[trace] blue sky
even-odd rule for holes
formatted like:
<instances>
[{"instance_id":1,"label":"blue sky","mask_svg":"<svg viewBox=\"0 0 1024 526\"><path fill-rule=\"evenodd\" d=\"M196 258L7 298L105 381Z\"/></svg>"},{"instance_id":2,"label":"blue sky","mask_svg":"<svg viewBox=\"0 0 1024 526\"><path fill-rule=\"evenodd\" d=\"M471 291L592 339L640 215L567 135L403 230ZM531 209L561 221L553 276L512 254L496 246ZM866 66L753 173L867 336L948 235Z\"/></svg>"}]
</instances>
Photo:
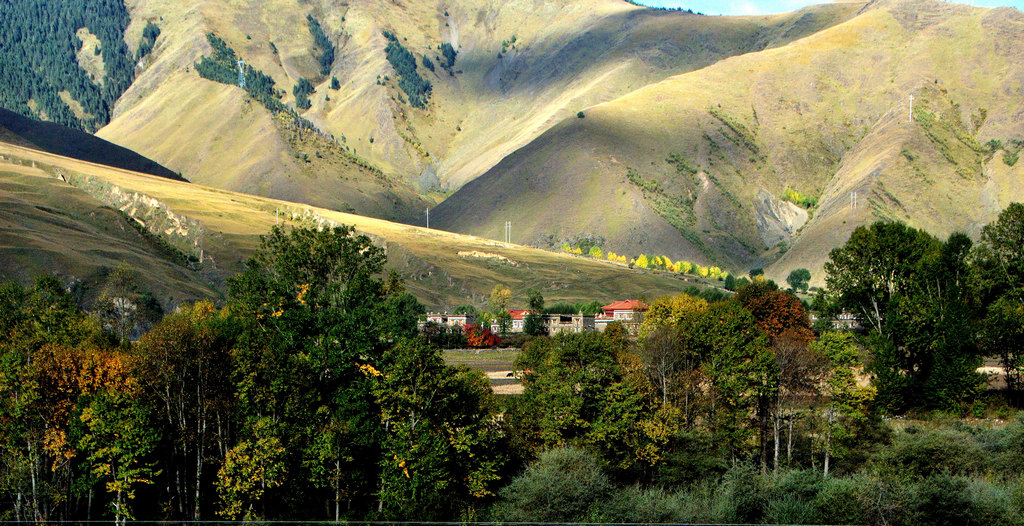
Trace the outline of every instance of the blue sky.
<instances>
[{"instance_id":1,"label":"blue sky","mask_svg":"<svg viewBox=\"0 0 1024 526\"><path fill-rule=\"evenodd\" d=\"M763 0L638 0L643 4L658 7L680 7L711 15L747 15L776 13L789 11L813 4L828 3L828 0L777 0L773 1ZM1009 6L1024 10L1024 0L965 0L958 3L970 4L987 7L1004 6Z\"/></svg>"}]
</instances>

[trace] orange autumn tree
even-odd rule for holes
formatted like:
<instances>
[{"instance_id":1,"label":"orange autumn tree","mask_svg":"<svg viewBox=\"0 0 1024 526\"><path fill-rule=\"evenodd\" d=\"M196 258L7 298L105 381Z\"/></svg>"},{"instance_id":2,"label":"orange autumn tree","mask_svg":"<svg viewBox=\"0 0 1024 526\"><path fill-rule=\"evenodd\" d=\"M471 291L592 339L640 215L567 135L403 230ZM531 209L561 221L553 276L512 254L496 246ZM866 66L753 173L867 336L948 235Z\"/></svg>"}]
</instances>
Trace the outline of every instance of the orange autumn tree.
<instances>
[{"instance_id":1,"label":"orange autumn tree","mask_svg":"<svg viewBox=\"0 0 1024 526\"><path fill-rule=\"evenodd\" d=\"M785 433L787 463L792 456L793 423L797 414L796 403L801 396L815 394L821 379L825 373L827 362L818 352L808 347L814 336L807 313L799 299L791 293L780 290L773 281L757 280L739 289L735 299L754 315L757 325L769 338L778 371L778 387L773 398L764 402L770 407L764 408L771 418L773 450L770 455L766 449L761 452L765 458L771 456L775 470L780 466L783 433ZM785 422L788 429L782 429Z\"/></svg>"}]
</instances>

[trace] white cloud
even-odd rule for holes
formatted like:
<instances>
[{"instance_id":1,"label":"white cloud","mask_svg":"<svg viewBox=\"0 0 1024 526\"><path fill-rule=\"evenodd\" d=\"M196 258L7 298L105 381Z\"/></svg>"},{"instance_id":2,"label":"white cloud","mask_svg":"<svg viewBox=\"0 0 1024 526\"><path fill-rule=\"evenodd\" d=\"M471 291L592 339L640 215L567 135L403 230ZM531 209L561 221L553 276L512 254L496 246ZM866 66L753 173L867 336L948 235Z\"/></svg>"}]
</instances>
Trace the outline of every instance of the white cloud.
<instances>
[{"instance_id":1,"label":"white cloud","mask_svg":"<svg viewBox=\"0 0 1024 526\"><path fill-rule=\"evenodd\" d=\"M733 3L730 7L729 12L733 13L733 14L742 16L759 15L764 13L755 3L748 1L742 1L744 2Z\"/></svg>"}]
</instances>

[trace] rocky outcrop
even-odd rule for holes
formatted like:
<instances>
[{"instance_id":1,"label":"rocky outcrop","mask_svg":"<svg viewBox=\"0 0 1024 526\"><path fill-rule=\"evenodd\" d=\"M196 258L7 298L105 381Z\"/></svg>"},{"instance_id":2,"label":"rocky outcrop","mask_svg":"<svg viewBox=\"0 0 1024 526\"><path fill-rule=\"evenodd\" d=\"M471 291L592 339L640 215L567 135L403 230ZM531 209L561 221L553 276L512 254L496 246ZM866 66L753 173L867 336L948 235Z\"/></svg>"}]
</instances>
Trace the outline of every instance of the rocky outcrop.
<instances>
[{"instance_id":1,"label":"rocky outcrop","mask_svg":"<svg viewBox=\"0 0 1024 526\"><path fill-rule=\"evenodd\" d=\"M781 243L789 243L795 233L807 222L809 217L807 211L791 203L781 200L762 189L758 193L754 203L756 218L756 226L766 247L774 247Z\"/></svg>"}]
</instances>

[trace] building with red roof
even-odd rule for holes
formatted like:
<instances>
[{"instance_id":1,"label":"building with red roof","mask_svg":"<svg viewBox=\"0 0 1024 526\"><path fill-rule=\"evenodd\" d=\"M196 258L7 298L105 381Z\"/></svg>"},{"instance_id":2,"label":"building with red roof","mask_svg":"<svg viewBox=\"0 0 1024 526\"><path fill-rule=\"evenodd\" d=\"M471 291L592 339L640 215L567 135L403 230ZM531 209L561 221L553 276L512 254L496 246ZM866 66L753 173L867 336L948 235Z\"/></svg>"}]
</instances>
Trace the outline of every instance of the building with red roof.
<instances>
[{"instance_id":1,"label":"building with red roof","mask_svg":"<svg viewBox=\"0 0 1024 526\"><path fill-rule=\"evenodd\" d=\"M603 332L609 323L618 322L629 325L637 325L641 323L643 319L643 315L650 307L640 300L632 299L616 301L601 308L601 314L595 318L595 325L598 330Z\"/></svg>"}]
</instances>

